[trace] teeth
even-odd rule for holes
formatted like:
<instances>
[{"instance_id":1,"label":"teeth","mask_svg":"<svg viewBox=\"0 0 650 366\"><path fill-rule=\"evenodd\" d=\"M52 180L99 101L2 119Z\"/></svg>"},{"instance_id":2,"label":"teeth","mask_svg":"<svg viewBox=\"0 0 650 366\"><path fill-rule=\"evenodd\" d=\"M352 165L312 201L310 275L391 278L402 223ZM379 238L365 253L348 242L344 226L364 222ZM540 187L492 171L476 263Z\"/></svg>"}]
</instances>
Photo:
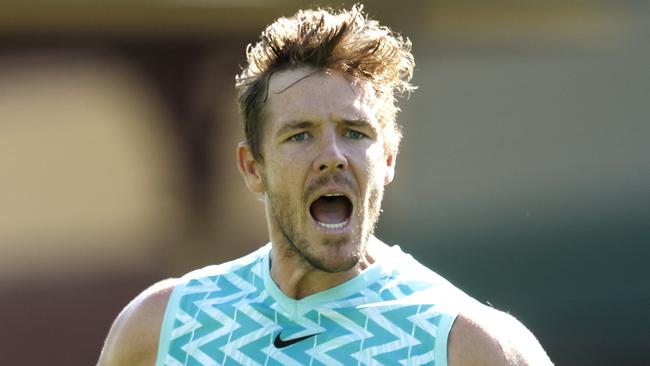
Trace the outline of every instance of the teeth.
<instances>
[{"instance_id":1,"label":"teeth","mask_svg":"<svg viewBox=\"0 0 650 366\"><path fill-rule=\"evenodd\" d=\"M330 224L317 221L318 225L327 229L335 230L338 229L345 227L349 220L347 218L345 221L340 223L334 224Z\"/></svg>"},{"instance_id":2,"label":"teeth","mask_svg":"<svg viewBox=\"0 0 650 366\"><path fill-rule=\"evenodd\" d=\"M343 194L342 194L336 193L338 194L326 194L323 196L328 197L334 197L343 196Z\"/></svg>"}]
</instances>

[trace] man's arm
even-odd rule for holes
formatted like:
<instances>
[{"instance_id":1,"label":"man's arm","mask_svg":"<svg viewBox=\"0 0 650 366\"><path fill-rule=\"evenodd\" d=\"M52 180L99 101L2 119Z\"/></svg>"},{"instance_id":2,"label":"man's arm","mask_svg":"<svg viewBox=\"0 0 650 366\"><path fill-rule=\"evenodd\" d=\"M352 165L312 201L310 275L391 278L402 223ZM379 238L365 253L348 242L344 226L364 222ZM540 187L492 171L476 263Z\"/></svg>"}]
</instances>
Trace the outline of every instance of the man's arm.
<instances>
[{"instance_id":1,"label":"man's arm","mask_svg":"<svg viewBox=\"0 0 650 366\"><path fill-rule=\"evenodd\" d=\"M551 361L539 342L527 328L511 315L483 305L476 305L462 311L454 323L450 332L448 344L448 365L453 366L483 365L488 366L521 366L552 365Z\"/></svg>"},{"instance_id":2,"label":"man's arm","mask_svg":"<svg viewBox=\"0 0 650 366\"><path fill-rule=\"evenodd\" d=\"M168 300L177 281L176 279L168 279L157 283L144 291L128 304L117 317L110 330L106 340L98 362L98 366L152 366L155 362L158 346L158 340L163 319Z\"/></svg>"}]
</instances>

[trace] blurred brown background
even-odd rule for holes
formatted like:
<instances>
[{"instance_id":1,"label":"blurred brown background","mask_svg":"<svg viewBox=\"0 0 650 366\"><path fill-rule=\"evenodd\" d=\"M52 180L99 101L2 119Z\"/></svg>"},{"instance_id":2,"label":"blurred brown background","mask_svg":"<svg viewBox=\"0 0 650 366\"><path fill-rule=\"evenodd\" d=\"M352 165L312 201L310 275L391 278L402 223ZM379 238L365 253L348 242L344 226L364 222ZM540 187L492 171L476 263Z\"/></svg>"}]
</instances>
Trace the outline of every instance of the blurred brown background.
<instances>
[{"instance_id":1,"label":"blurred brown background","mask_svg":"<svg viewBox=\"0 0 650 366\"><path fill-rule=\"evenodd\" d=\"M417 67L414 80L420 89L401 106L405 133L395 182L388 189L378 235L413 252L416 257L480 300L511 312L531 328L558 365L647 365L650 318L650 107L650 5L643 1L403 1L366 2L368 14L413 39ZM192 268L231 259L262 245L267 238L261 203L247 191L236 170L234 148L243 135L234 100L234 76L244 61L244 45L255 41L266 23L313 2L247 0L37 1L4 0L0 16L0 365L93 365L111 322L123 306L141 290L161 278L181 275Z\"/></svg>"}]
</instances>

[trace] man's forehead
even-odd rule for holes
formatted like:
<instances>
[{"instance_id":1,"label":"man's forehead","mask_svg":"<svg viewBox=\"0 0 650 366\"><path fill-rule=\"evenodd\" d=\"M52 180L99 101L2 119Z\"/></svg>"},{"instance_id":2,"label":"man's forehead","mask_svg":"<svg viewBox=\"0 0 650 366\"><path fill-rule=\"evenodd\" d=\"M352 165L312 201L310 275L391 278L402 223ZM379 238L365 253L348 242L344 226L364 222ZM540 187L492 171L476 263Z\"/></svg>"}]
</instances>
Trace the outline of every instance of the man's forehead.
<instances>
[{"instance_id":1,"label":"man's forehead","mask_svg":"<svg viewBox=\"0 0 650 366\"><path fill-rule=\"evenodd\" d=\"M374 120L378 117L380 110L384 108L385 98L379 98L371 83L366 80L352 80L347 76L337 71L323 70L303 67L294 69L285 70L275 73L270 77L267 101L273 104L273 100L311 97L318 102L332 96L344 98L352 109L368 114L370 120ZM277 113L283 113L287 110L278 110Z\"/></svg>"},{"instance_id":2,"label":"man's forehead","mask_svg":"<svg viewBox=\"0 0 650 366\"><path fill-rule=\"evenodd\" d=\"M312 68L301 67L301 68L288 69L273 73L270 77L269 84L269 94L280 94L304 80L308 78L324 72L323 70L312 69Z\"/></svg>"},{"instance_id":3,"label":"man's forehead","mask_svg":"<svg viewBox=\"0 0 650 366\"><path fill-rule=\"evenodd\" d=\"M371 82L361 79L353 79L349 76L337 71L322 69L317 69L306 67L299 67L276 72L271 75L269 83L269 93L272 95L280 94L301 83L306 82L320 83L325 79L340 79L341 83L346 85L358 97L369 101L378 96Z\"/></svg>"}]
</instances>

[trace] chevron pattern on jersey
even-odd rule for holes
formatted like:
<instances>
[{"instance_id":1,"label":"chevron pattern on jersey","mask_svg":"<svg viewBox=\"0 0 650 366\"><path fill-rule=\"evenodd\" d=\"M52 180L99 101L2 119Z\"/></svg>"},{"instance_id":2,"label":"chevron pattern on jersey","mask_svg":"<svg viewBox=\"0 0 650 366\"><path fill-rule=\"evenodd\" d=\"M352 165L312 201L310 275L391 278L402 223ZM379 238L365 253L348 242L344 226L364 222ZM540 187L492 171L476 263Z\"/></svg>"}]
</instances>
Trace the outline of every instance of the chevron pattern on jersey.
<instances>
[{"instance_id":1,"label":"chevron pattern on jersey","mask_svg":"<svg viewBox=\"0 0 650 366\"><path fill-rule=\"evenodd\" d=\"M262 257L237 266L232 266L222 273L193 278L186 283L178 308L174 312L173 325L167 355L158 363L166 366L245 365L285 366L300 365L324 366L338 365L436 365L434 348L440 319L449 316L432 303L426 304L407 301L411 296L428 290L421 282L412 286L391 274L382 276L361 290L343 298L321 303L303 313L292 314L273 298L264 286ZM279 348L274 345L276 338L288 344L297 338L308 336L303 340Z\"/></svg>"}]
</instances>

